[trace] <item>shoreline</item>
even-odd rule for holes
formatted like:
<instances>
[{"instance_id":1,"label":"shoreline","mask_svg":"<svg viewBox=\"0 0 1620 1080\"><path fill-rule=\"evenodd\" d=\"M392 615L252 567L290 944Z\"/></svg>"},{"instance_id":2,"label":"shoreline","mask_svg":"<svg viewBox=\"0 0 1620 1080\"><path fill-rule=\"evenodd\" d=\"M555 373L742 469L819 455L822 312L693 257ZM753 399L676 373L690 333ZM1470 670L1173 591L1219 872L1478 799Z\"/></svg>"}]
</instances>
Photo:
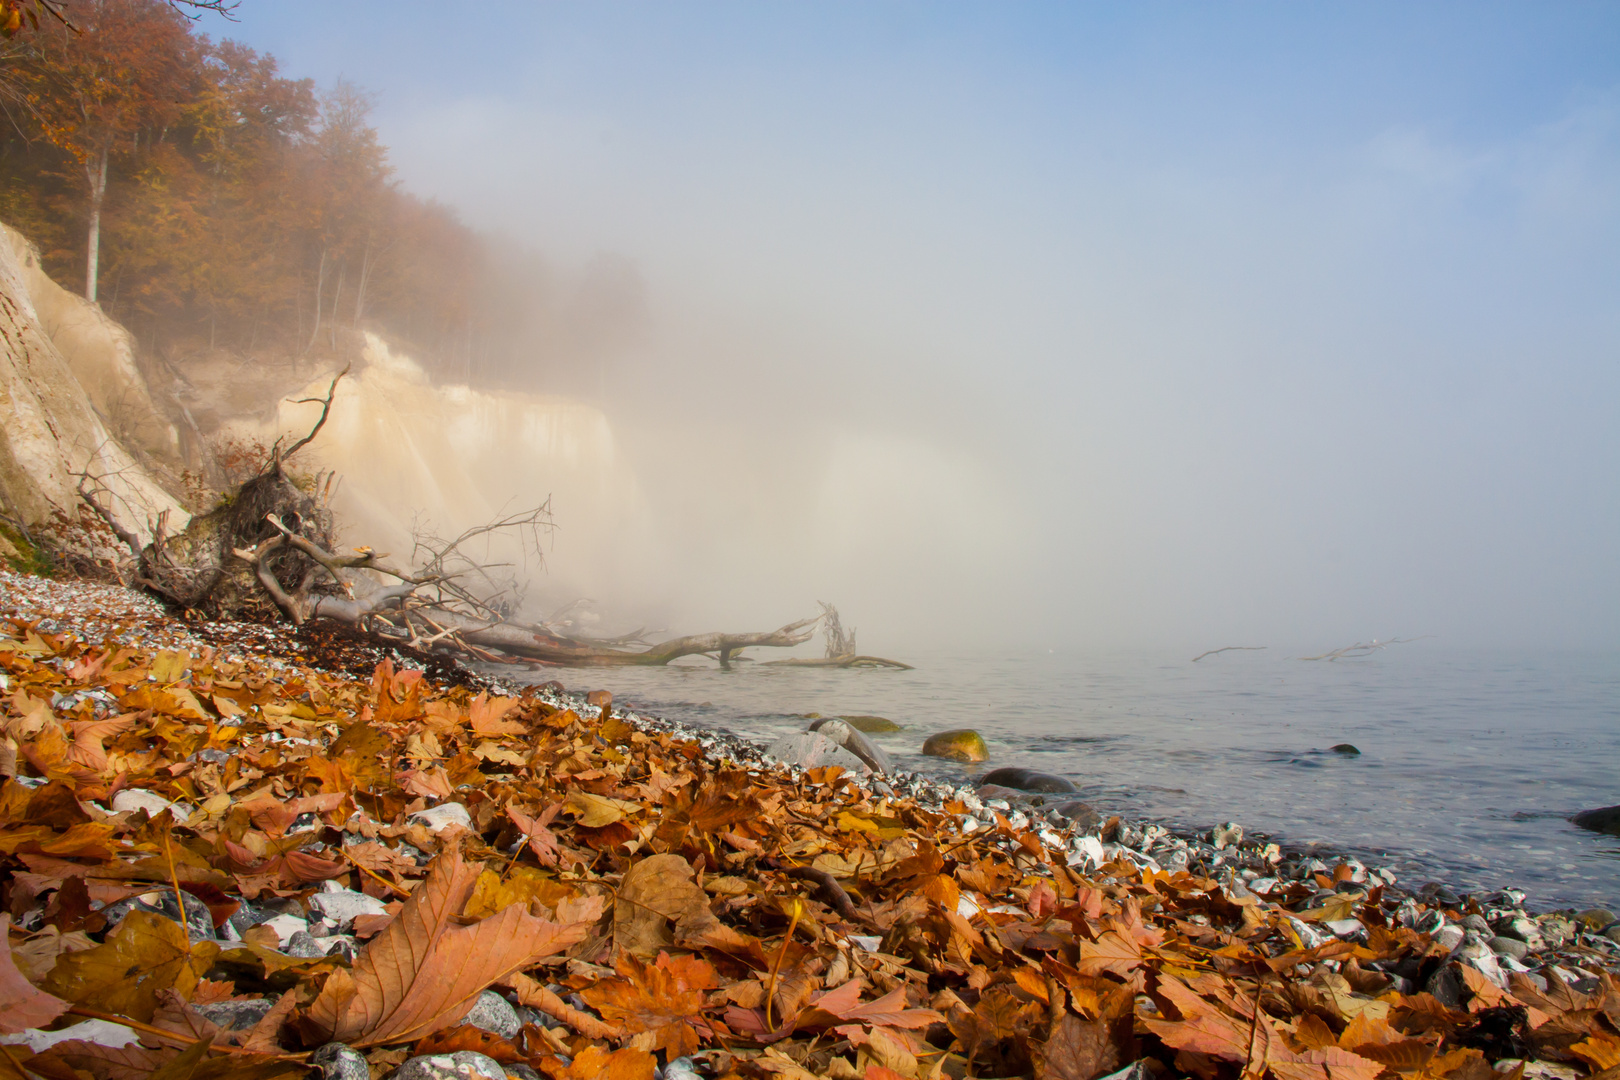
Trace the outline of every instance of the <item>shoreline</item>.
<instances>
[{"instance_id":1,"label":"shoreline","mask_svg":"<svg viewBox=\"0 0 1620 1080\"><path fill-rule=\"evenodd\" d=\"M520 690L474 672L446 684L407 674L391 661L365 679L359 670L385 653L329 642L317 648L279 628L248 624L215 624L193 628L160 613L155 602L116 587L54 582L0 573L0 614L20 613L42 618L35 632L78 634L85 646L44 642L27 646L40 655L90 655L115 630L126 649L186 650L189 663L228 675L165 671L196 706L200 700L194 690L239 681L236 671L255 671L273 689L279 679L302 688L312 707L326 708L322 699L361 701L368 680L375 700L348 715L350 725L405 708L400 687L408 684L453 710L479 690L479 701L508 699L523 721L503 730L499 716L480 731L475 718L468 729L406 718L397 728L394 753L407 750L407 727L414 731L409 760L443 762L409 768L396 779L391 766L375 781L388 796L342 795L326 810L313 809L325 795L299 793L299 783L267 800L310 805L292 818L311 815L324 840L310 850L347 852L358 844L399 840L392 850L412 852L409 870L401 862L382 875L357 863L328 879L349 881L344 896L379 892L393 904L410 895L451 850L436 839L446 825L460 825L459 843L509 859L508 870L529 866L528 851L540 859L534 880L552 881L550 899L532 898L561 919L560 882L602 900L592 883L622 877L611 893L618 903L607 945L569 962L569 975L545 995L520 989L506 993L508 1007L531 1010L542 1041L559 1026L589 1040L592 1016L609 1017L609 1007L591 994L625 977L619 932L628 885L637 867L671 856L685 861L688 890L695 867L697 895L707 898L705 878L728 882L703 909L719 921L705 936L660 925L654 939L714 960L720 972L744 941L761 942L759 956L778 968L767 984L759 971L728 983L730 997L710 1000L703 1008L709 1034L676 1032L663 1048L666 1074L681 1059L694 1059L698 1071L723 1075L716 1063L762 1075L796 1075L806 1064L772 1054L797 1042L764 1023L773 1017L761 1004L772 1000L799 919L815 920L817 947L833 950L812 978L826 998L811 998L812 988L792 1004L812 1032L820 1015L848 1022L823 1025L845 1035L844 1065L853 1070L864 1060L888 1069L873 1040L908 1042L913 1076L926 1059L945 1067L963 1050L969 1059L990 1034L986 1009L1000 987L1029 1016L1035 1044L1054 1054L1058 1028L1074 1023L1103 1023L1105 1016L1080 1004L1076 994L1102 992L1098 979L1137 989L1114 1014L1116 1056L1144 1055L1116 1063L1122 1068L1149 1059L1169 1068L1190 1068L1209 1053L1178 1044L1194 1003L1175 997L1202 979L1225 979L1235 986L1246 985L1261 973L1326 994L1328 1014L1345 1024L1372 1012L1380 1023L1394 1024L1413 999L1427 995L1448 1013L1447 1049L1483 1063L1513 1058L1502 1049L1532 1049L1564 1060L1526 1075L1577 1076L1598 1060L1562 1045L1537 1043L1534 1024L1510 1039L1491 1042L1475 1014L1494 1008L1525 1008L1547 1017L1569 1011L1558 1003L1561 992L1620 1004L1609 973L1620 966L1620 945L1553 912L1535 916L1523 908L1523 895L1507 892L1478 896L1409 893L1390 877L1353 859L1324 859L1324 852L1285 851L1262 836L1223 846L1158 825L1111 820L1085 830L1048 813L1048 808L980 798L972 788L947 784L909 772L863 777L780 766L767 757L762 747L724 731L696 729L673 721L608 708L609 719L581 693L565 691L556 682ZM207 720L208 732L235 721L242 745L258 747L256 762L314 761L348 728L337 712L333 722L313 726L323 711L299 722L294 708L280 714L256 702L245 716L234 716L217 691L190 721ZM770 811L721 823L698 850L685 837L665 837L661 830L672 814L693 812L677 810L668 790L656 791L659 773L674 777L682 768L726 785ZM581 876L546 875L545 847L536 848L528 825L514 844L500 811L536 785L565 796L538 831L554 838L553 849L595 854ZM868 993L904 991L902 1005L920 1014L913 1026L865 1023L833 1011L831 994L853 979L869 987ZM211 808L206 822L186 816L192 848L229 816L234 800L222 792L191 810ZM338 921L323 937L341 940L351 963L367 941L386 936L382 922L366 923L370 936ZM1303 1057L1327 1052L1300 1033L1300 1020L1284 1006L1277 1037ZM506 1062L508 1076L522 1062L585 1052L559 1035L544 1046L517 1047L526 1056ZM983 1050L995 1068L1013 1069L1023 1061L1009 1031ZM530 743L570 748L571 755L540 766L536 755L519 768L520 748ZM132 789L79 773L75 783L106 789L108 807L120 792L130 804ZM49 699L51 710L80 709L89 690ZM328 958L337 946L312 936L298 946ZM243 910L259 910L261 896L244 893L226 897ZM1242 1011L1208 984L1208 1008ZM445 767L456 763L473 785L445 785ZM313 748L301 754L281 747L294 729ZM423 750L425 732L446 740L442 759ZM145 804L148 813L176 801L179 785ZM480 773L475 748L484 764L509 761L512 772ZM276 950L294 948L294 935L319 923L305 916L305 929L276 939ZM18 783L32 793L51 785L44 776ZM1391 1038L1417 1039L1423 1033L1391 1026ZM5 695L23 695L15 672L6 680ZM620 777L645 774L653 779L608 783L616 768ZM65 671L48 677L30 660L27 669L43 679L67 679ZM157 879L145 897L175 892ZM789 974L796 979L815 966L813 956ZM41 906L31 934L50 926ZM723 1028L732 1037L721 1051L713 1039ZM1041 973L1036 982L1010 976L1030 969ZM338 805L354 807L353 815L333 821ZM460 758L449 760L449 744L466 744ZM198 764L174 774L176 781L203 770ZM1332 1035L1353 1040L1361 1036L1348 1026ZM1372 1052L1358 1043L1339 1047L1344 1053ZM1122 1033L1117 1024L1129 1015L1135 1030ZM1038 1026L1031 1011L1039 1000L1044 1011ZM189 653L200 646L214 652L204 659ZM13 663L25 657L14 644L8 653ZM84 683L108 693L92 673ZM340 669L311 668L311 657ZM1056 979L1042 996L1038 979ZM1118 941L1119 956L1105 952L1110 941ZM782 906L795 896L786 925ZM308 906L319 891L294 902ZM1065 1011L1061 999L1065 993L1074 1006ZM556 816L564 808L579 820ZM584 754L580 769L567 764ZM780 946L763 945L780 934ZM421 824L443 820L437 830ZM687 915L706 922L696 908ZM856 1008L838 998L838 1008ZM910 877L896 877L908 865Z\"/></svg>"}]
</instances>

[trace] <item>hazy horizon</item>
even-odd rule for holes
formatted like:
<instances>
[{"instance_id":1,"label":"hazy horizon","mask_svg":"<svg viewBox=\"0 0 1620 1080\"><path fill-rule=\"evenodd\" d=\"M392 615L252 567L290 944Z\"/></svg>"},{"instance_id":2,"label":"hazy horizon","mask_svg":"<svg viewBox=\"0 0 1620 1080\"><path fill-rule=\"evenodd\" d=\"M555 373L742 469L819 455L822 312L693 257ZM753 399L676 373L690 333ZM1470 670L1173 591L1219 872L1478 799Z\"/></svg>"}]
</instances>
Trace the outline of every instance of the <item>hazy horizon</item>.
<instances>
[{"instance_id":1,"label":"hazy horizon","mask_svg":"<svg viewBox=\"0 0 1620 1080\"><path fill-rule=\"evenodd\" d=\"M834 601L869 650L1261 645L1307 652L1375 637L1432 635L1447 646L1620 648L1620 12L1606 5L1131 6L482 4L472 18L444 19L442 4L244 0L237 26L206 17L200 29L277 55L287 76L351 80L377 95L374 118L402 185L573 274L613 273L625 288L623 344L565 371L538 371L532 388L581 395L604 410L646 502L645 535L613 552L570 546L566 504L553 566L586 582L612 615L667 619L671 629L765 629Z\"/></svg>"}]
</instances>

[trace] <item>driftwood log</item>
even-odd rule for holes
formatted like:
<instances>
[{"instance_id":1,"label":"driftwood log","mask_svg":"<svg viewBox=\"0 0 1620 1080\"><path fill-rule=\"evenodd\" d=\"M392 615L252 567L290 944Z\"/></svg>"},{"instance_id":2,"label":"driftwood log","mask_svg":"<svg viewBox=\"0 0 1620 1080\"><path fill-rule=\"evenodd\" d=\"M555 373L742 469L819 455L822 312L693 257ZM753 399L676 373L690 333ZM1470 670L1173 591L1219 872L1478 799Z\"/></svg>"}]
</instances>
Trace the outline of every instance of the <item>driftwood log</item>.
<instances>
[{"instance_id":1,"label":"driftwood log","mask_svg":"<svg viewBox=\"0 0 1620 1080\"><path fill-rule=\"evenodd\" d=\"M907 667L899 662L855 655L852 640L838 625L836 608L823 604L823 613L770 631L689 635L650 645L635 635L606 641L563 634L550 625L520 622L510 617L520 588L497 579L491 567L464 554L471 541L497 533L515 534L540 557L539 536L551 526L549 502L444 540L419 534L412 558L421 565L411 572L387 564L386 555L361 547L345 555L335 552L333 515L329 505L333 477L320 473L312 483L289 475L286 461L319 435L347 367L334 377L325 398L303 399L321 405L320 416L308 434L283 451L278 440L261 471L230 493L217 510L196 516L182 533L170 536L162 519L152 523L153 541L144 544L112 514L107 487L86 472L80 476L79 496L131 553L120 576L183 609L212 617L278 617L299 625L317 619L346 624L383 643L419 652L445 651L487 661L599 667L657 666L688 656L709 656L728 669L743 649L802 645L823 624L828 630L828 657L807 661L814 666L850 667L871 666Z\"/></svg>"}]
</instances>

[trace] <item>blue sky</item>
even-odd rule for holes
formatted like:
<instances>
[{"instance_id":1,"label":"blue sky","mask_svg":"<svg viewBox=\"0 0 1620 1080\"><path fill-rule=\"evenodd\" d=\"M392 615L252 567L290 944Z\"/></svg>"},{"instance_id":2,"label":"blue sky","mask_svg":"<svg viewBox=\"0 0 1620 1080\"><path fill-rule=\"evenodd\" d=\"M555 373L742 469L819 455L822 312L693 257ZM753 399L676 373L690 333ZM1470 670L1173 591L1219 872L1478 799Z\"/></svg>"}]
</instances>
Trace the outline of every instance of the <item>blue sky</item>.
<instances>
[{"instance_id":1,"label":"blue sky","mask_svg":"<svg viewBox=\"0 0 1620 1080\"><path fill-rule=\"evenodd\" d=\"M518 239L566 269L608 252L631 259L648 285L652 332L601 378L601 399L633 456L736 454L733 467L648 484L685 582L667 602L712 618L766 619L808 592L849 598L863 627L922 642L962 610L990 641L1339 641L1430 632L1460 644L1620 646L1620 10L1610 4L446 4L245 0L237 27L204 26L279 56L288 75L351 79L377 94L376 118L404 186L454 205L470 224ZM746 551L722 540L740 518L750 522Z\"/></svg>"}]
</instances>

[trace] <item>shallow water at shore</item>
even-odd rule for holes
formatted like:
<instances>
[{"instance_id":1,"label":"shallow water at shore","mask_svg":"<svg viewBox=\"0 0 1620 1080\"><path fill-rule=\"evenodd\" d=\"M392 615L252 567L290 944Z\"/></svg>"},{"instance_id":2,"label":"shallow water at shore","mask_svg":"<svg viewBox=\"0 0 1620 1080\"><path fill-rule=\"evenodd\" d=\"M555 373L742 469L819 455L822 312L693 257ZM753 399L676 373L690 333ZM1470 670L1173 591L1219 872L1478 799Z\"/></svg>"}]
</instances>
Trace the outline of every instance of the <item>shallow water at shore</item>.
<instances>
[{"instance_id":1,"label":"shallow water at shore","mask_svg":"<svg viewBox=\"0 0 1620 1080\"><path fill-rule=\"evenodd\" d=\"M916 753L927 734L955 727L975 727L989 739L994 766L1015 763L1069 776L1097 808L1197 829L1226 819L1294 843L1316 842L1394 867L1409 887L1433 878L1464 888L1522 887L1539 907L1620 903L1620 838L1586 833L1564 819L1579 809L1620 803L1620 658L1612 654L1508 654L1451 652L1418 641L1357 661L1307 662L1268 652L1223 653L1200 661L1140 655L1042 655L999 658L922 657L916 671L833 671L744 664L729 673L702 666L559 673L569 688L605 687L632 708L765 741L804 726L803 713L881 715L906 726L902 732L873 736L903 767L943 778L968 778L972 770ZM1363 752L1346 758L1327 749L1348 741Z\"/></svg>"}]
</instances>

